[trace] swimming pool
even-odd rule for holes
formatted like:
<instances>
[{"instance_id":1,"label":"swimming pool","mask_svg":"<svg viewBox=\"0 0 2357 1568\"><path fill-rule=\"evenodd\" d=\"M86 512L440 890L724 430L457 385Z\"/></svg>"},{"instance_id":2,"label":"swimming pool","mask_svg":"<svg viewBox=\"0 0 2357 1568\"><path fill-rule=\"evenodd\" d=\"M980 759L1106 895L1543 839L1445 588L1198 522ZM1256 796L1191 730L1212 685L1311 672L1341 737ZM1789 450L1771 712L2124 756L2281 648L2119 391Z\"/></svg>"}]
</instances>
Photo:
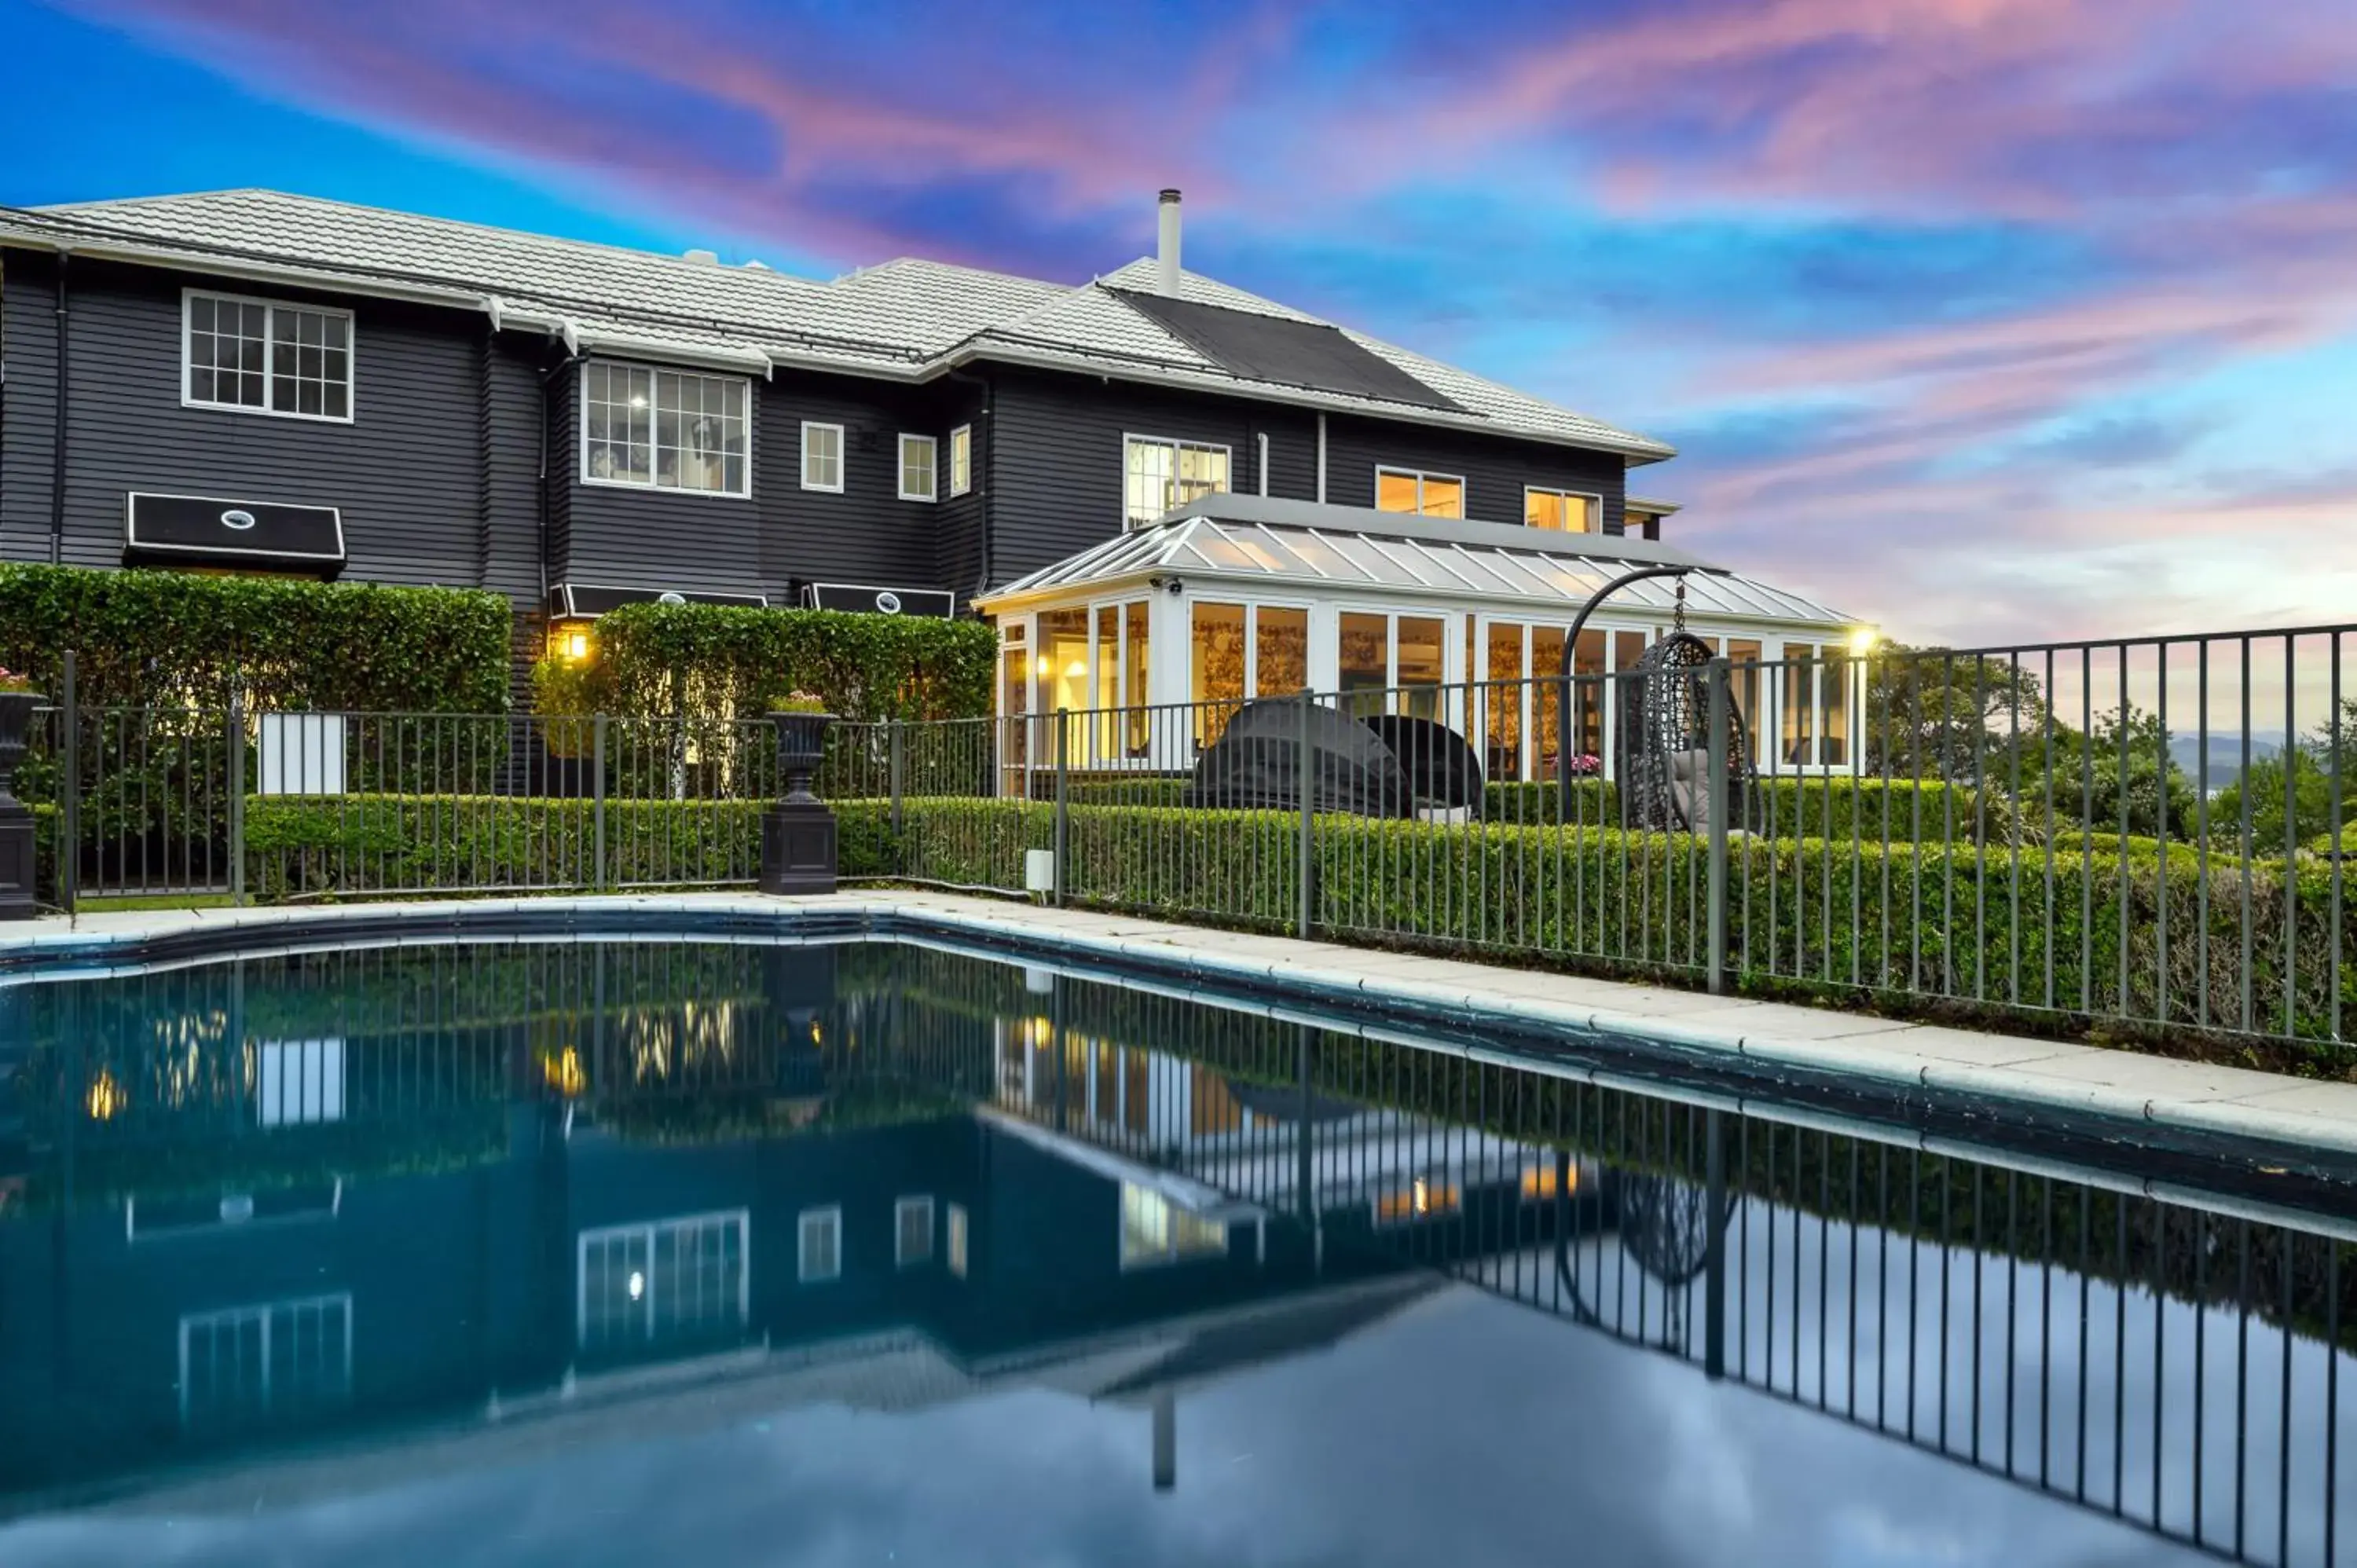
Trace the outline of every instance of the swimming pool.
<instances>
[{"instance_id":1,"label":"swimming pool","mask_svg":"<svg viewBox=\"0 0 2357 1568\"><path fill-rule=\"evenodd\" d=\"M1469 1059L1461 1040L909 941L653 939L419 942L184 961L0 987L0 1553L15 1564L675 1561L1412 1563L2145 1561L2201 1547L2258 1563L2348 1562L2357 1276L2346 1192L2264 1169L1991 1128L1969 1144L1952 1128L1728 1097L1721 1086L1596 1061Z\"/></svg>"}]
</instances>

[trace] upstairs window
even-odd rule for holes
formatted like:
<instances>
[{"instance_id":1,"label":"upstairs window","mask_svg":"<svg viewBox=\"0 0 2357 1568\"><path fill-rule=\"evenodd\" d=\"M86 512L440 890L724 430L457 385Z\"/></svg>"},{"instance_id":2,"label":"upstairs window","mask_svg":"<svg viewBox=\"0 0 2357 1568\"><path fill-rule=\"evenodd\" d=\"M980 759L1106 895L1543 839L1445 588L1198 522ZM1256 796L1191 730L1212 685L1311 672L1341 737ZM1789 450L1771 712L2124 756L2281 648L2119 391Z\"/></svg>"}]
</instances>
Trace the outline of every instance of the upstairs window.
<instances>
[{"instance_id":1,"label":"upstairs window","mask_svg":"<svg viewBox=\"0 0 2357 1568\"><path fill-rule=\"evenodd\" d=\"M1125 436L1125 521L1131 527L1150 523L1168 510L1211 493L1226 492L1231 489L1232 450L1227 446L1134 435Z\"/></svg>"},{"instance_id":2,"label":"upstairs window","mask_svg":"<svg viewBox=\"0 0 2357 1568\"><path fill-rule=\"evenodd\" d=\"M929 1195L899 1197L895 1207L895 1258L897 1266L904 1268L930 1262L934 1251L934 1201Z\"/></svg>"},{"instance_id":3,"label":"upstairs window","mask_svg":"<svg viewBox=\"0 0 2357 1568\"><path fill-rule=\"evenodd\" d=\"M950 436L949 492L952 497L966 495L972 488L972 426L962 425L952 430Z\"/></svg>"},{"instance_id":4,"label":"upstairs window","mask_svg":"<svg viewBox=\"0 0 2357 1568\"><path fill-rule=\"evenodd\" d=\"M1379 467L1376 472L1377 510L1460 520L1465 516L1464 503L1465 481L1461 477Z\"/></svg>"},{"instance_id":5,"label":"upstairs window","mask_svg":"<svg viewBox=\"0 0 2357 1568\"><path fill-rule=\"evenodd\" d=\"M1525 489L1525 525L1534 528L1570 532L1598 532L1600 528L1600 499L1593 495L1532 487Z\"/></svg>"},{"instance_id":6,"label":"upstairs window","mask_svg":"<svg viewBox=\"0 0 2357 1568\"><path fill-rule=\"evenodd\" d=\"M749 495L748 435L749 383L741 378L716 377L594 360L583 367L583 481L744 498Z\"/></svg>"},{"instance_id":7,"label":"upstairs window","mask_svg":"<svg viewBox=\"0 0 2357 1568\"><path fill-rule=\"evenodd\" d=\"M933 436L904 434L899 436L899 499L933 502L937 495L937 443Z\"/></svg>"},{"instance_id":8,"label":"upstairs window","mask_svg":"<svg viewBox=\"0 0 2357 1568\"><path fill-rule=\"evenodd\" d=\"M293 417L350 422L352 383L352 317L349 312L280 305L254 299L190 291L184 295L185 341L183 404L233 409Z\"/></svg>"},{"instance_id":9,"label":"upstairs window","mask_svg":"<svg viewBox=\"0 0 2357 1568\"><path fill-rule=\"evenodd\" d=\"M806 422L802 425L802 489L839 493L844 490L844 426L840 424Z\"/></svg>"}]
</instances>

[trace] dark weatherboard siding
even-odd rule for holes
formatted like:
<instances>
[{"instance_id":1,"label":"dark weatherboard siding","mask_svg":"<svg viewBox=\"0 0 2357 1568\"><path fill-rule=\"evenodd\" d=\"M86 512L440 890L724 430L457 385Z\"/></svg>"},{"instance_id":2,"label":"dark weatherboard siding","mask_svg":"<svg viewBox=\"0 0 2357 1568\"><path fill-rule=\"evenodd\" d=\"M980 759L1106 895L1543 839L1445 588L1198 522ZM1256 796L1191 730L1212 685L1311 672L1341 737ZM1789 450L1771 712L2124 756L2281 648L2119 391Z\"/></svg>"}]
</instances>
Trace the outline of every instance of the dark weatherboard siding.
<instances>
[{"instance_id":1,"label":"dark weatherboard siding","mask_svg":"<svg viewBox=\"0 0 2357 1568\"><path fill-rule=\"evenodd\" d=\"M979 528L974 499L930 502L899 499L899 436L904 433L936 437L940 493L946 499L949 430L972 407L973 389L958 386L917 388L781 369L771 381L753 376L753 461L749 499L587 483L581 478L578 367L567 374L558 407L561 494L554 509L553 576L555 580L669 588L688 592L766 595L773 604L790 603L796 584L817 581L970 591L974 583L952 573L958 528ZM802 427L805 420L845 426L845 489L839 493L802 489Z\"/></svg>"},{"instance_id":2,"label":"dark weatherboard siding","mask_svg":"<svg viewBox=\"0 0 2357 1568\"><path fill-rule=\"evenodd\" d=\"M1524 486L1534 486L1600 495L1603 532L1621 532L1625 494L1624 462L1618 455L1515 439L1335 414L1328 420L1328 501L1343 506L1373 507L1376 499L1375 470L1379 466L1452 474L1467 480L1467 516L1475 521L1518 524L1524 522Z\"/></svg>"},{"instance_id":3,"label":"dark weatherboard siding","mask_svg":"<svg viewBox=\"0 0 2357 1568\"><path fill-rule=\"evenodd\" d=\"M991 579L1001 585L1116 535L1124 524L1124 435L1138 435L1223 445L1232 448L1232 488L1248 493L1259 489L1255 436L1270 435L1270 494L1314 499L1315 414L1276 404L1153 389L1070 375L1005 371L995 372L996 422Z\"/></svg>"},{"instance_id":4,"label":"dark weatherboard siding","mask_svg":"<svg viewBox=\"0 0 2357 1568\"><path fill-rule=\"evenodd\" d=\"M485 321L468 313L225 283L81 260L70 267L67 486L61 559L71 565L111 566L122 564L125 497L135 489L339 508L354 581L489 586L530 598L539 592L534 492L537 454L532 413L537 395L528 341L491 340ZM344 424L181 405L183 286L351 310L354 317L354 421ZM11 252L5 274L7 372L4 446L0 446L0 555L18 561L49 558L56 328L53 258Z\"/></svg>"}]
</instances>

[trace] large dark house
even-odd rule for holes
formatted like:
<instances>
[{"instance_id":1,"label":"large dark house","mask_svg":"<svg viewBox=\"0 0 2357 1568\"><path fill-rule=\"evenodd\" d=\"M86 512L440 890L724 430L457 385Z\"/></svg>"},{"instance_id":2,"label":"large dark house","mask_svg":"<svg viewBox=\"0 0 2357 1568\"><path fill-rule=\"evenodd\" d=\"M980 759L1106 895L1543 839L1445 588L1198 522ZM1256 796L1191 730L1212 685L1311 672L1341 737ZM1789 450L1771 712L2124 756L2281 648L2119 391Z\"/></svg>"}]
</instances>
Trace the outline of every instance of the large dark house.
<instances>
[{"instance_id":1,"label":"large dark house","mask_svg":"<svg viewBox=\"0 0 2357 1568\"><path fill-rule=\"evenodd\" d=\"M1179 268L1178 193L1162 194L1160 252L1076 287L906 258L822 283L699 252L672 257L255 189L0 210L0 559L98 566L154 564L489 587L513 598L523 628L654 596L944 613L1213 490L1573 532L1656 536L1663 506L1631 500L1623 476L1672 448Z\"/></svg>"}]
</instances>

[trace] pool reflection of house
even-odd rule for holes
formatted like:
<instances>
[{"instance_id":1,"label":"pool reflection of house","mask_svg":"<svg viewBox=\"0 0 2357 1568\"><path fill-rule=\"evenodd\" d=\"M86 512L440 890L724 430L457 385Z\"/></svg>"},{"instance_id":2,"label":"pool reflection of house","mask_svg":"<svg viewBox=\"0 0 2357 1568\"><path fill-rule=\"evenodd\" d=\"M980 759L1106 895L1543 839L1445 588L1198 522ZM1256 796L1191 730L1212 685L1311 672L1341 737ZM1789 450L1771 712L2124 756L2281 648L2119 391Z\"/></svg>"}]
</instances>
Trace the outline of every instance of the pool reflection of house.
<instances>
[{"instance_id":1,"label":"pool reflection of house","mask_svg":"<svg viewBox=\"0 0 2357 1568\"><path fill-rule=\"evenodd\" d=\"M437 1070L410 1077L405 1116L384 1091L385 1042L347 1009L279 1042L227 1030L221 1060L167 1041L160 1065L104 1033L74 1036L85 1069L40 1079L72 1114L28 1113L28 1188L40 1197L0 1222L0 1488L55 1499L85 1486L144 1491L188 1460L267 1449L297 1431L368 1429L362 1448L452 1455L486 1453L523 1428L631 1434L686 1414L649 1410L687 1389L706 1413L737 1401L828 1399L887 1407L948 1398L1016 1380L1156 1407L1156 1434L1167 1439L1172 1388L1333 1339L1431 1288L1390 1262L1329 1256L1254 1205L1211 1197L1115 1151L1084 1150L1012 1117L970 1114L935 1088L879 1098L834 1070L813 1085L807 1051L754 1051L842 1025L823 953L769 963L739 1013L737 1080L697 1079L694 1102L733 1116L737 1089L787 1115L762 1135L693 1134L662 1115L664 1083L610 1077L621 1040L677 1039L691 1017L676 1002L584 1024L580 1078L568 1079L561 1045L524 1054L457 1029L439 1039ZM156 1084L190 1063L228 1087L220 1097L155 1098ZM284 1157L331 1133L342 1137L310 1176ZM436 1169L399 1172L404 1125ZM829 1131L823 1119L855 1102L874 1123ZM353 1149L393 1151L354 1175ZM933 1065L935 1086L961 1077L948 1057ZM479 1057L502 1069L457 1073Z\"/></svg>"}]
</instances>

